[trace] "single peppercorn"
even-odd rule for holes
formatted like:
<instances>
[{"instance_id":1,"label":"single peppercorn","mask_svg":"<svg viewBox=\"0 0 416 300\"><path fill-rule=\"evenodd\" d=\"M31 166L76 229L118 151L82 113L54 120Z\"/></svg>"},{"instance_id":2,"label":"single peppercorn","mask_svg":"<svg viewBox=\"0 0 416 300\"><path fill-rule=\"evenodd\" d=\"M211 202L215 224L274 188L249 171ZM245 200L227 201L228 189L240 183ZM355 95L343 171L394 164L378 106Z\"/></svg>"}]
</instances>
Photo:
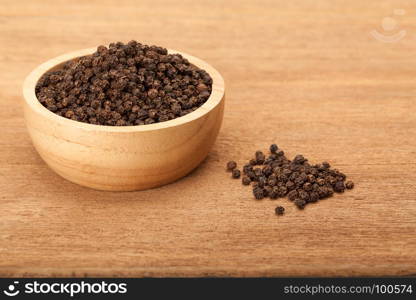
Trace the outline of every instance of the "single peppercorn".
<instances>
[{"instance_id":1,"label":"single peppercorn","mask_svg":"<svg viewBox=\"0 0 416 300\"><path fill-rule=\"evenodd\" d=\"M284 186L279 186L279 188L278 193L279 197L284 197L287 193L287 188Z\"/></svg>"},{"instance_id":2,"label":"single peppercorn","mask_svg":"<svg viewBox=\"0 0 416 300\"><path fill-rule=\"evenodd\" d=\"M302 164L307 160L302 156L304 155L296 155L293 161L296 164Z\"/></svg>"},{"instance_id":3,"label":"single peppercorn","mask_svg":"<svg viewBox=\"0 0 416 300\"><path fill-rule=\"evenodd\" d=\"M289 180L289 181L286 182L286 188L290 191L294 189L295 188L295 184L293 182Z\"/></svg>"},{"instance_id":4,"label":"single peppercorn","mask_svg":"<svg viewBox=\"0 0 416 300\"><path fill-rule=\"evenodd\" d=\"M354 187L354 183L351 181L347 181L345 185L347 189L353 189Z\"/></svg>"},{"instance_id":5,"label":"single peppercorn","mask_svg":"<svg viewBox=\"0 0 416 300\"><path fill-rule=\"evenodd\" d=\"M275 198L276 200L279 196L279 187L275 186L273 186L271 191L269 195L270 199L274 200Z\"/></svg>"},{"instance_id":6,"label":"single peppercorn","mask_svg":"<svg viewBox=\"0 0 416 300\"><path fill-rule=\"evenodd\" d=\"M298 192L297 190L293 190L291 191L286 195L288 195L288 199L292 201L293 201L299 197Z\"/></svg>"},{"instance_id":7,"label":"single peppercorn","mask_svg":"<svg viewBox=\"0 0 416 300\"><path fill-rule=\"evenodd\" d=\"M247 174L248 173L251 171L253 171L253 169L252 165L248 164L247 164L243 166L243 173Z\"/></svg>"},{"instance_id":8,"label":"single peppercorn","mask_svg":"<svg viewBox=\"0 0 416 300\"><path fill-rule=\"evenodd\" d=\"M307 202L317 202L319 199L319 195L318 193L313 191L314 192L310 192L309 195L309 201Z\"/></svg>"},{"instance_id":9,"label":"single peppercorn","mask_svg":"<svg viewBox=\"0 0 416 300\"><path fill-rule=\"evenodd\" d=\"M257 177L254 172L255 171L251 171L247 172L247 177L248 177L253 181L254 181L258 178Z\"/></svg>"},{"instance_id":10,"label":"single peppercorn","mask_svg":"<svg viewBox=\"0 0 416 300\"><path fill-rule=\"evenodd\" d=\"M227 171L231 171L235 169L237 167L237 163L234 161L229 161L226 166Z\"/></svg>"},{"instance_id":11,"label":"single peppercorn","mask_svg":"<svg viewBox=\"0 0 416 300\"><path fill-rule=\"evenodd\" d=\"M271 153L267 159L266 158L265 164L269 164L278 159L278 156L276 154L272 153L272 155Z\"/></svg>"},{"instance_id":12,"label":"single peppercorn","mask_svg":"<svg viewBox=\"0 0 416 300\"><path fill-rule=\"evenodd\" d=\"M249 164L253 166L257 165L257 160L255 159L251 159L249 162Z\"/></svg>"},{"instance_id":13,"label":"single peppercorn","mask_svg":"<svg viewBox=\"0 0 416 300\"><path fill-rule=\"evenodd\" d=\"M277 206L275 209L276 216L277 215L283 215L285 210L285 208L281 206Z\"/></svg>"},{"instance_id":14,"label":"single peppercorn","mask_svg":"<svg viewBox=\"0 0 416 300\"><path fill-rule=\"evenodd\" d=\"M316 181L318 185L323 186L325 184L325 180L322 178L318 178Z\"/></svg>"},{"instance_id":15,"label":"single peppercorn","mask_svg":"<svg viewBox=\"0 0 416 300\"><path fill-rule=\"evenodd\" d=\"M263 152L261 151L256 151L255 156L256 163L260 165L264 163L265 159L265 156Z\"/></svg>"},{"instance_id":16,"label":"single peppercorn","mask_svg":"<svg viewBox=\"0 0 416 300\"><path fill-rule=\"evenodd\" d=\"M273 168L272 170L271 166L267 165L265 165L262 170L262 173L266 176L270 176L273 172Z\"/></svg>"},{"instance_id":17,"label":"single peppercorn","mask_svg":"<svg viewBox=\"0 0 416 300\"><path fill-rule=\"evenodd\" d=\"M302 200L306 202L309 201L310 197L309 198L309 193L305 191L302 189L301 188L298 192L298 197Z\"/></svg>"},{"instance_id":18,"label":"single peppercorn","mask_svg":"<svg viewBox=\"0 0 416 300\"><path fill-rule=\"evenodd\" d=\"M254 170L254 174L258 177L264 176L263 175L263 173L261 168L255 168Z\"/></svg>"},{"instance_id":19,"label":"single peppercorn","mask_svg":"<svg viewBox=\"0 0 416 300\"><path fill-rule=\"evenodd\" d=\"M253 194L256 200L260 200L264 198L264 193L263 188L259 187L254 187L253 190Z\"/></svg>"},{"instance_id":20,"label":"single peppercorn","mask_svg":"<svg viewBox=\"0 0 416 300\"><path fill-rule=\"evenodd\" d=\"M264 176L260 176L259 175L258 180L257 182L259 187L263 187L267 184L266 179Z\"/></svg>"},{"instance_id":21,"label":"single peppercorn","mask_svg":"<svg viewBox=\"0 0 416 300\"><path fill-rule=\"evenodd\" d=\"M236 179L240 178L241 173L240 170L236 169L235 168L232 172L232 178Z\"/></svg>"},{"instance_id":22,"label":"single peppercorn","mask_svg":"<svg viewBox=\"0 0 416 300\"><path fill-rule=\"evenodd\" d=\"M314 175L310 174L308 174L307 177L307 181L312 184L316 182L316 179ZM310 173L310 170L309 171Z\"/></svg>"},{"instance_id":23,"label":"single peppercorn","mask_svg":"<svg viewBox=\"0 0 416 300\"><path fill-rule=\"evenodd\" d=\"M268 158L266 158L263 164L265 165L269 165L270 166L273 162L273 158L272 160L269 156Z\"/></svg>"},{"instance_id":24,"label":"single peppercorn","mask_svg":"<svg viewBox=\"0 0 416 300\"><path fill-rule=\"evenodd\" d=\"M335 183L334 187L334 191L339 193L343 193L345 189L345 186L343 181L339 181Z\"/></svg>"},{"instance_id":25,"label":"single peppercorn","mask_svg":"<svg viewBox=\"0 0 416 300\"><path fill-rule=\"evenodd\" d=\"M325 169L329 169L330 168L330 164L327 162L323 162L322 165Z\"/></svg>"},{"instance_id":26,"label":"single peppercorn","mask_svg":"<svg viewBox=\"0 0 416 300\"><path fill-rule=\"evenodd\" d=\"M307 182L303 184L303 188L304 190L310 192L308 191L312 191L312 184L308 182Z\"/></svg>"},{"instance_id":27,"label":"single peppercorn","mask_svg":"<svg viewBox=\"0 0 416 300\"><path fill-rule=\"evenodd\" d=\"M326 177L325 178L326 183L328 183L332 186L334 186L337 182L336 178L330 175Z\"/></svg>"},{"instance_id":28,"label":"single peppercorn","mask_svg":"<svg viewBox=\"0 0 416 300\"><path fill-rule=\"evenodd\" d=\"M265 186L264 189L264 194L267 198L267 196L271 197L270 196L273 192L273 188L270 186Z\"/></svg>"},{"instance_id":29,"label":"single peppercorn","mask_svg":"<svg viewBox=\"0 0 416 300\"><path fill-rule=\"evenodd\" d=\"M276 153L277 156L279 157L283 157L284 155L284 151L280 150L279 149Z\"/></svg>"},{"instance_id":30,"label":"single peppercorn","mask_svg":"<svg viewBox=\"0 0 416 300\"><path fill-rule=\"evenodd\" d=\"M277 182L277 179L275 177L271 178L270 179L271 175L268 179L267 184L270 186L276 186Z\"/></svg>"},{"instance_id":31,"label":"single peppercorn","mask_svg":"<svg viewBox=\"0 0 416 300\"><path fill-rule=\"evenodd\" d=\"M295 199L294 202L294 203L299 209L303 209L305 207L306 203L306 201L298 198L299 199Z\"/></svg>"},{"instance_id":32,"label":"single peppercorn","mask_svg":"<svg viewBox=\"0 0 416 300\"><path fill-rule=\"evenodd\" d=\"M251 183L251 179L249 177L245 176L242 178L242 184L245 185L249 185Z\"/></svg>"},{"instance_id":33,"label":"single peppercorn","mask_svg":"<svg viewBox=\"0 0 416 300\"><path fill-rule=\"evenodd\" d=\"M278 149L278 146L276 144L272 144L271 146L270 144L270 152L272 153L276 153Z\"/></svg>"},{"instance_id":34,"label":"single peppercorn","mask_svg":"<svg viewBox=\"0 0 416 300\"><path fill-rule=\"evenodd\" d=\"M75 115L74 111L70 110L67 110L65 113L65 117L69 119L70 119Z\"/></svg>"}]
</instances>

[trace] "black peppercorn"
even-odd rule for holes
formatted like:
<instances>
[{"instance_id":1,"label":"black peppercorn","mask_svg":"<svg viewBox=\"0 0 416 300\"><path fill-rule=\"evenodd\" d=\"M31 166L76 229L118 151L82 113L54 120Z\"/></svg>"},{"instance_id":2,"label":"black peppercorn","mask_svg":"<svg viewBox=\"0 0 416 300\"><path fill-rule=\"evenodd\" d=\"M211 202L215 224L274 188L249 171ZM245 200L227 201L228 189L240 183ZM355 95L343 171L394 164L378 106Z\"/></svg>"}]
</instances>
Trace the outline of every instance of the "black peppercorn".
<instances>
[{"instance_id":1,"label":"black peppercorn","mask_svg":"<svg viewBox=\"0 0 416 300\"><path fill-rule=\"evenodd\" d=\"M295 199L294 202L294 203L299 209L303 209L305 207L306 203L306 201L298 198L299 199Z\"/></svg>"},{"instance_id":2,"label":"black peppercorn","mask_svg":"<svg viewBox=\"0 0 416 300\"><path fill-rule=\"evenodd\" d=\"M258 177L263 176L263 174L262 169L259 168L255 168L254 170L254 174Z\"/></svg>"},{"instance_id":3,"label":"black peppercorn","mask_svg":"<svg viewBox=\"0 0 416 300\"><path fill-rule=\"evenodd\" d=\"M307 176L307 181L312 184L316 182L316 179L314 175L310 174L308 175Z\"/></svg>"},{"instance_id":4,"label":"black peppercorn","mask_svg":"<svg viewBox=\"0 0 416 300\"><path fill-rule=\"evenodd\" d=\"M270 186L265 186L264 189L264 194L266 197L269 196L273 193L273 188Z\"/></svg>"},{"instance_id":5,"label":"black peppercorn","mask_svg":"<svg viewBox=\"0 0 416 300\"><path fill-rule=\"evenodd\" d=\"M262 151L256 151L255 155L255 159L257 163L258 164L260 165L264 163L265 159L265 156Z\"/></svg>"},{"instance_id":6,"label":"black peppercorn","mask_svg":"<svg viewBox=\"0 0 416 300\"><path fill-rule=\"evenodd\" d=\"M251 179L249 177L245 176L242 178L242 184L245 185L249 185L251 183Z\"/></svg>"},{"instance_id":7,"label":"black peppercorn","mask_svg":"<svg viewBox=\"0 0 416 300\"><path fill-rule=\"evenodd\" d=\"M291 191L286 195L288 195L288 199L292 201L293 201L299 197L298 192L297 190L293 190Z\"/></svg>"},{"instance_id":8,"label":"black peppercorn","mask_svg":"<svg viewBox=\"0 0 416 300\"><path fill-rule=\"evenodd\" d=\"M236 169L235 168L232 172L232 178L236 179L240 178L241 173L240 170Z\"/></svg>"},{"instance_id":9,"label":"black peppercorn","mask_svg":"<svg viewBox=\"0 0 416 300\"><path fill-rule=\"evenodd\" d=\"M269 177L268 181L267 182L268 185L271 186L275 186L277 183L277 179L275 177L271 178Z\"/></svg>"},{"instance_id":10,"label":"black peppercorn","mask_svg":"<svg viewBox=\"0 0 416 300\"><path fill-rule=\"evenodd\" d=\"M258 185L259 187L263 187L265 186L267 182L266 183L266 178L263 176L259 176L258 179Z\"/></svg>"},{"instance_id":11,"label":"black peppercorn","mask_svg":"<svg viewBox=\"0 0 416 300\"><path fill-rule=\"evenodd\" d=\"M318 185L322 186L325 185L325 180L322 178L318 178L316 181Z\"/></svg>"},{"instance_id":12,"label":"black peppercorn","mask_svg":"<svg viewBox=\"0 0 416 300\"><path fill-rule=\"evenodd\" d=\"M307 160L302 156L304 155L296 155L293 161L296 164L302 164Z\"/></svg>"},{"instance_id":13,"label":"black peppercorn","mask_svg":"<svg viewBox=\"0 0 416 300\"><path fill-rule=\"evenodd\" d=\"M271 191L269 195L270 199L274 200L275 198L276 200L279 196L279 187L275 186L273 186Z\"/></svg>"},{"instance_id":14,"label":"black peppercorn","mask_svg":"<svg viewBox=\"0 0 416 300\"><path fill-rule=\"evenodd\" d=\"M298 192L299 197L300 199L305 201L306 203L309 199L309 193L301 189Z\"/></svg>"},{"instance_id":15,"label":"black peppercorn","mask_svg":"<svg viewBox=\"0 0 416 300\"><path fill-rule=\"evenodd\" d=\"M246 164L245 166L244 164L243 171L245 174L246 174L250 172L251 171L253 171L253 169L252 165L248 164Z\"/></svg>"},{"instance_id":16,"label":"black peppercorn","mask_svg":"<svg viewBox=\"0 0 416 300\"><path fill-rule=\"evenodd\" d=\"M277 206L275 209L276 216L277 215L283 215L285 210L284 207L281 206Z\"/></svg>"},{"instance_id":17,"label":"black peppercorn","mask_svg":"<svg viewBox=\"0 0 416 300\"><path fill-rule=\"evenodd\" d=\"M226 166L227 171L231 171L235 169L237 167L237 163L234 161L229 161Z\"/></svg>"},{"instance_id":18,"label":"black peppercorn","mask_svg":"<svg viewBox=\"0 0 416 300\"><path fill-rule=\"evenodd\" d=\"M287 188L284 186L279 186L278 192L278 196L280 197L284 197L287 193Z\"/></svg>"},{"instance_id":19,"label":"black peppercorn","mask_svg":"<svg viewBox=\"0 0 416 300\"><path fill-rule=\"evenodd\" d=\"M266 176L270 176L273 172L272 168L270 167L272 166L266 165L265 165L262 170L263 174Z\"/></svg>"},{"instance_id":20,"label":"black peppercorn","mask_svg":"<svg viewBox=\"0 0 416 300\"><path fill-rule=\"evenodd\" d=\"M328 169L330 168L330 164L327 162L323 162L322 164L323 168Z\"/></svg>"},{"instance_id":21,"label":"black peppercorn","mask_svg":"<svg viewBox=\"0 0 416 300\"><path fill-rule=\"evenodd\" d=\"M312 191L312 184L308 182L306 182L305 184L304 182L303 188L304 190L310 192L308 191Z\"/></svg>"},{"instance_id":22,"label":"black peppercorn","mask_svg":"<svg viewBox=\"0 0 416 300\"><path fill-rule=\"evenodd\" d=\"M253 181L257 180L257 176L255 175L254 171L250 171L248 172L247 173L247 177L248 177Z\"/></svg>"},{"instance_id":23,"label":"black peppercorn","mask_svg":"<svg viewBox=\"0 0 416 300\"><path fill-rule=\"evenodd\" d=\"M354 183L351 181L347 181L345 185L347 189L352 189L354 187Z\"/></svg>"},{"instance_id":24,"label":"black peppercorn","mask_svg":"<svg viewBox=\"0 0 416 300\"><path fill-rule=\"evenodd\" d=\"M276 153L277 156L279 157L283 157L284 155L284 151L280 150L279 149Z\"/></svg>"},{"instance_id":25,"label":"black peppercorn","mask_svg":"<svg viewBox=\"0 0 416 300\"><path fill-rule=\"evenodd\" d=\"M334 191L339 193L343 193L345 189L345 186L343 181L339 181L335 183L334 187Z\"/></svg>"},{"instance_id":26,"label":"black peppercorn","mask_svg":"<svg viewBox=\"0 0 416 300\"><path fill-rule=\"evenodd\" d=\"M260 200L264 198L264 195L263 188L259 187L254 187L253 190L253 194L255 198L255 199Z\"/></svg>"},{"instance_id":27,"label":"black peppercorn","mask_svg":"<svg viewBox=\"0 0 416 300\"><path fill-rule=\"evenodd\" d=\"M309 197L309 201L307 202L317 202L319 199L319 194L316 192L310 192Z\"/></svg>"},{"instance_id":28,"label":"black peppercorn","mask_svg":"<svg viewBox=\"0 0 416 300\"><path fill-rule=\"evenodd\" d=\"M270 144L270 152L272 153L276 153L278 149L278 146L276 144L272 144L271 146Z\"/></svg>"},{"instance_id":29,"label":"black peppercorn","mask_svg":"<svg viewBox=\"0 0 416 300\"><path fill-rule=\"evenodd\" d=\"M293 182L289 180L289 181L286 182L286 188L290 191L294 189L295 188L295 184Z\"/></svg>"},{"instance_id":30,"label":"black peppercorn","mask_svg":"<svg viewBox=\"0 0 416 300\"><path fill-rule=\"evenodd\" d=\"M272 160L269 156L268 158L266 158L263 164L265 165L269 165L270 166L273 162L273 158Z\"/></svg>"}]
</instances>

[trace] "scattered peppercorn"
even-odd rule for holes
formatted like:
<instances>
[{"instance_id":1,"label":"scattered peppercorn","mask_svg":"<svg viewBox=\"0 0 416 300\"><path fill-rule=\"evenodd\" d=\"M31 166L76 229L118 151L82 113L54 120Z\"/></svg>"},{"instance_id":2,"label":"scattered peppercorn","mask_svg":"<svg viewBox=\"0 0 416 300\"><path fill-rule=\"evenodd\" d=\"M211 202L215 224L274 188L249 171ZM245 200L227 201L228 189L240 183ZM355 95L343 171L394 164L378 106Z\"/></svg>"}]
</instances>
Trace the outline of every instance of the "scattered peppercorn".
<instances>
[{"instance_id":1,"label":"scattered peppercorn","mask_svg":"<svg viewBox=\"0 0 416 300\"><path fill-rule=\"evenodd\" d=\"M234 161L229 161L226 166L227 170L227 171L231 171L235 169L237 167L237 163Z\"/></svg>"},{"instance_id":2,"label":"scattered peppercorn","mask_svg":"<svg viewBox=\"0 0 416 300\"><path fill-rule=\"evenodd\" d=\"M265 156L262 151L256 151L255 156L256 163L259 165L262 165L263 164L265 160Z\"/></svg>"},{"instance_id":3,"label":"scattered peppercorn","mask_svg":"<svg viewBox=\"0 0 416 300\"><path fill-rule=\"evenodd\" d=\"M345 185L347 189L352 189L354 187L354 183L351 181L347 181Z\"/></svg>"},{"instance_id":4,"label":"scattered peppercorn","mask_svg":"<svg viewBox=\"0 0 416 300\"><path fill-rule=\"evenodd\" d=\"M273 200L278 198L279 196L279 188L277 186L273 186L270 194L269 195L270 199L272 199Z\"/></svg>"},{"instance_id":5,"label":"scattered peppercorn","mask_svg":"<svg viewBox=\"0 0 416 300\"><path fill-rule=\"evenodd\" d=\"M211 93L212 87L212 79L207 72L193 65L186 59L179 54L168 54L167 49L161 47L144 45L133 40L126 44L120 42L112 43L107 47L100 45L95 53L68 61L61 68L45 73L36 84L35 90L37 98L42 105L56 114L72 120L99 125L121 126L142 125L163 122L183 116L195 110L207 101Z\"/></svg>"},{"instance_id":6,"label":"scattered peppercorn","mask_svg":"<svg viewBox=\"0 0 416 300\"><path fill-rule=\"evenodd\" d=\"M274 199L287 196L299 209L303 209L308 203L313 203L325 198L333 196L334 192L342 193L347 189L352 189L355 184L351 181L345 182L347 176L336 169L332 169L328 161L321 164L311 165L303 155L296 155L292 161L287 158L282 150L278 148L275 143L270 146L270 155L266 158L263 152L259 150L255 152L255 157L250 160L243 168L244 176L242 180L243 185L249 185L253 181L253 196L258 200L268 197ZM233 178L240 178L240 171L235 168L237 164L233 160L227 164L227 170L233 170ZM283 214L285 209L279 205L276 209L276 214Z\"/></svg>"},{"instance_id":7,"label":"scattered peppercorn","mask_svg":"<svg viewBox=\"0 0 416 300\"><path fill-rule=\"evenodd\" d=\"M255 166L257 163L258 162L254 159L251 159L249 162L250 165Z\"/></svg>"},{"instance_id":8,"label":"scattered peppercorn","mask_svg":"<svg viewBox=\"0 0 416 300\"><path fill-rule=\"evenodd\" d=\"M342 181L337 181L333 186L334 191L337 192L341 193L344 192L345 188L344 182Z\"/></svg>"},{"instance_id":9,"label":"scattered peppercorn","mask_svg":"<svg viewBox=\"0 0 416 300\"><path fill-rule=\"evenodd\" d=\"M305 206L306 205L306 201L299 198L295 200L294 203L299 209L303 209Z\"/></svg>"},{"instance_id":10,"label":"scattered peppercorn","mask_svg":"<svg viewBox=\"0 0 416 300\"><path fill-rule=\"evenodd\" d=\"M270 147L270 152L273 154L277 152L278 148L279 147L275 144L272 144Z\"/></svg>"},{"instance_id":11,"label":"scattered peppercorn","mask_svg":"<svg viewBox=\"0 0 416 300\"><path fill-rule=\"evenodd\" d=\"M236 179L240 178L241 173L240 170L236 169L235 168L232 172L232 178Z\"/></svg>"},{"instance_id":12,"label":"scattered peppercorn","mask_svg":"<svg viewBox=\"0 0 416 300\"><path fill-rule=\"evenodd\" d=\"M263 188L257 186L253 188L253 193L256 200L260 200L264 198L264 193Z\"/></svg>"},{"instance_id":13,"label":"scattered peppercorn","mask_svg":"<svg viewBox=\"0 0 416 300\"><path fill-rule=\"evenodd\" d=\"M245 176L242 178L242 184L245 185L249 185L251 183L251 179L249 177Z\"/></svg>"},{"instance_id":14,"label":"scattered peppercorn","mask_svg":"<svg viewBox=\"0 0 416 300\"><path fill-rule=\"evenodd\" d=\"M322 165L325 169L329 169L330 168L330 164L327 162L323 162Z\"/></svg>"},{"instance_id":15,"label":"scattered peppercorn","mask_svg":"<svg viewBox=\"0 0 416 300\"><path fill-rule=\"evenodd\" d=\"M246 175L247 174L251 171L253 171L253 169L252 165L248 164L246 164L245 166L244 164L243 171Z\"/></svg>"},{"instance_id":16,"label":"scattered peppercorn","mask_svg":"<svg viewBox=\"0 0 416 300\"><path fill-rule=\"evenodd\" d=\"M266 197L270 197L270 196L273 192L273 188L270 186L265 185L263 191L264 189L264 194Z\"/></svg>"},{"instance_id":17,"label":"scattered peppercorn","mask_svg":"<svg viewBox=\"0 0 416 300\"><path fill-rule=\"evenodd\" d=\"M277 215L283 215L285 210L285 208L281 206L277 206L275 209L276 216Z\"/></svg>"}]
</instances>

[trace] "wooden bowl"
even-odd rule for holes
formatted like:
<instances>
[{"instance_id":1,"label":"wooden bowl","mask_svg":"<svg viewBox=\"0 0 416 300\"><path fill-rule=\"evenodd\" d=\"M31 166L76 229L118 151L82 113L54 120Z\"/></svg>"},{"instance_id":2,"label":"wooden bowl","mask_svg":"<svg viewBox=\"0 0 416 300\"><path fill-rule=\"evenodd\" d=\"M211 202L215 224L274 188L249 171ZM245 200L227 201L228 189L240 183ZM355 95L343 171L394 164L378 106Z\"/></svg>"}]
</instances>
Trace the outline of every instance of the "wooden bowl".
<instances>
[{"instance_id":1,"label":"wooden bowl","mask_svg":"<svg viewBox=\"0 0 416 300\"><path fill-rule=\"evenodd\" d=\"M43 74L50 70L58 68L66 61L93 53L97 48L90 48L66 54L50 60L33 70L25 80L23 87L25 121L34 146L45 162L57 173L72 182L95 189L114 191L125 191L140 190L160 186L174 181L184 176L200 164L207 155L214 143L222 123L224 104L224 81L218 71L202 60L181 52L169 50L169 53L179 53L195 65L209 73L213 80L212 92L207 102L193 112L179 118L155 124L132 126L104 126L78 122L57 115L45 108L38 100L35 94L35 85Z\"/></svg>"}]
</instances>

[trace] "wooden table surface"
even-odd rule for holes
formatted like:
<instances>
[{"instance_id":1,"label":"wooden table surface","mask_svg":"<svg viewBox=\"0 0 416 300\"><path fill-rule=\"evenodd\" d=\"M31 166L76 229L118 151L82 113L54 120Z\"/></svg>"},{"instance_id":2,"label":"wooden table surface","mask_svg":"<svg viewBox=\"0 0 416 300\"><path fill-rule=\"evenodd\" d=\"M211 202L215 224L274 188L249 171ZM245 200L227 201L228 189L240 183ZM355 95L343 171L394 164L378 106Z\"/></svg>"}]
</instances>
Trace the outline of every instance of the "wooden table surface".
<instances>
[{"instance_id":1,"label":"wooden table surface","mask_svg":"<svg viewBox=\"0 0 416 300\"><path fill-rule=\"evenodd\" d=\"M2 0L0 7L0 276L257 276L416 275L416 87L416 25L414 0L361 1L321 0L265 1L51 1L24 1ZM37 65L62 53L120 40L126 42L133 39L187 52L205 60L217 68L225 77L227 98L223 126L213 150L203 164L188 176L170 185L142 192L114 193L91 190L68 182L51 171L34 150L24 125L21 106L21 86L26 75ZM326 160L347 174L357 184L354 190L299 210L287 199L254 201L250 190L224 173L224 165L231 158L243 164L258 149L265 149L274 141L291 156L302 152L313 164ZM275 216L274 209L278 203L286 207L286 214L282 217ZM392 37L398 37L396 42L386 43Z\"/></svg>"}]
</instances>

